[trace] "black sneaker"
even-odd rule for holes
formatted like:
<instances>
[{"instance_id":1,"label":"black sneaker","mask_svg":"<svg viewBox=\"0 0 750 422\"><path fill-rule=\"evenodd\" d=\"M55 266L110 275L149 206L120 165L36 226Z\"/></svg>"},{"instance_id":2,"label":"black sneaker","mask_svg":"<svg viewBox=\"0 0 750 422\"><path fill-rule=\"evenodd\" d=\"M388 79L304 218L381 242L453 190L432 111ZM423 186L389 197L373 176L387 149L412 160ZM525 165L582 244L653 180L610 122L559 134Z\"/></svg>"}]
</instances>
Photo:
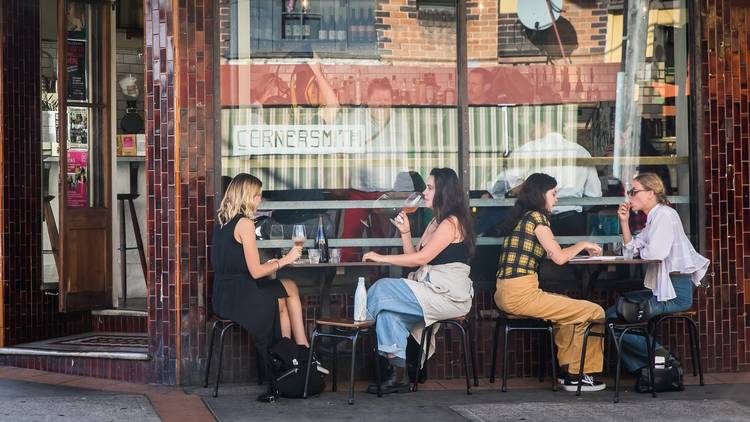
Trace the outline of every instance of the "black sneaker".
<instances>
[{"instance_id":1,"label":"black sneaker","mask_svg":"<svg viewBox=\"0 0 750 422\"><path fill-rule=\"evenodd\" d=\"M590 392L591 391L601 391L607 388L604 382L595 380L589 375L584 374L580 382L582 391ZM570 374L566 374L564 379L558 379L561 383L561 388L566 391L576 392L578 388L579 380L577 376L571 376Z\"/></svg>"}]
</instances>

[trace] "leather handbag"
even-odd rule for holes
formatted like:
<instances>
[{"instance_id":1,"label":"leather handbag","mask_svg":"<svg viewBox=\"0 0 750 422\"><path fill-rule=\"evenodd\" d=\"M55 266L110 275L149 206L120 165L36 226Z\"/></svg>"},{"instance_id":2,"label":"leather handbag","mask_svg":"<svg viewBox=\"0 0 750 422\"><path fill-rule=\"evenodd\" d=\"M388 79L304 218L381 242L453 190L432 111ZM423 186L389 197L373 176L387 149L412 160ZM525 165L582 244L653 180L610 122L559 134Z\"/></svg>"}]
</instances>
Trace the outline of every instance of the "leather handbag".
<instances>
[{"instance_id":1,"label":"leather handbag","mask_svg":"<svg viewBox=\"0 0 750 422\"><path fill-rule=\"evenodd\" d=\"M654 370L654 381L653 385L656 392L683 391L684 387L683 379L684 373L682 368L680 362L671 357L669 358L663 367L656 367ZM646 393L651 391L651 386L649 372L649 368L642 368L637 374L636 384L635 389L640 393Z\"/></svg>"},{"instance_id":2,"label":"leather handbag","mask_svg":"<svg viewBox=\"0 0 750 422\"><path fill-rule=\"evenodd\" d=\"M654 315L655 317L650 298L638 301L627 297L628 296L619 296L616 305L616 310L619 317L629 323L637 323L649 321Z\"/></svg>"}]
</instances>

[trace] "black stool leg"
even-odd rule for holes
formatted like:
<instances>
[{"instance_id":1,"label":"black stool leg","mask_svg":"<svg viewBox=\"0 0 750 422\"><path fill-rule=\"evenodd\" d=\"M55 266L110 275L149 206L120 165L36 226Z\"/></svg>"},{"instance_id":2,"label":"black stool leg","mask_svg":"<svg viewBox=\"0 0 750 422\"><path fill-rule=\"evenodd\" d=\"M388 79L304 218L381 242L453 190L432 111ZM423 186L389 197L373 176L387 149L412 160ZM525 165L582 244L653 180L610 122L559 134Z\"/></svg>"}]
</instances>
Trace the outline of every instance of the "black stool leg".
<instances>
[{"instance_id":1,"label":"black stool leg","mask_svg":"<svg viewBox=\"0 0 750 422\"><path fill-rule=\"evenodd\" d=\"M218 397L218 390L220 382L223 358L223 353L224 339L225 335L229 328L230 328L235 324L233 323L227 325L221 330L219 342L219 357L217 371L217 375L215 387L213 397Z\"/></svg>"},{"instance_id":2,"label":"black stool leg","mask_svg":"<svg viewBox=\"0 0 750 422\"><path fill-rule=\"evenodd\" d=\"M537 348L538 368L537 366L538 375L537 373L539 382L543 382L545 374L544 375L545 368L546 370L545 365L543 357L544 353L540 344Z\"/></svg>"},{"instance_id":3,"label":"black stool leg","mask_svg":"<svg viewBox=\"0 0 750 422\"><path fill-rule=\"evenodd\" d=\"M374 350L375 364L376 376L377 396L382 398L381 386L382 382L381 378L380 363L380 357L378 349L378 345L377 334L374 326L371 330L371 337L374 344Z\"/></svg>"},{"instance_id":4,"label":"black stool leg","mask_svg":"<svg viewBox=\"0 0 750 422\"><path fill-rule=\"evenodd\" d=\"M314 348L318 335L318 327L316 326L311 336L307 365L306 364L305 380L302 397L306 399L307 397L307 391L309 383L309 379L312 362Z\"/></svg>"},{"instance_id":5,"label":"black stool leg","mask_svg":"<svg viewBox=\"0 0 750 422\"><path fill-rule=\"evenodd\" d=\"M333 353L332 377L332 382L331 391L336 393L337 389L337 377L338 355L338 347L339 343L336 339L332 339L333 343L332 349Z\"/></svg>"},{"instance_id":6,"label":"black stool leg","mask_svg":"<svg viewBox=\"0 0 750 422\"><path fill-rule=\"evenodd\" d=\"M213 354L213 349L214 341L216 330L217 324L220 322L217 320L212 323L211 332L208 349L208 354L205 372L204 383L203 387L207 389L209 377L211 362Z\"/></svg>"},{"instance_id":7,"label":"black stool leg","mask_svg":"<svg viewBox=\"0 0 750 422\"><path fill-rule=\"evenodd\" d=\"M467 326L466 326L469 342L471 354L471 359L472 359L471 363L474 386L479 386L478 377L477 363L476 348L474 341L473 331L470 322L469 324L467 320Z\"/></svg>"},{"instance_id":8,"label":"black stool leg","mask_svg":"<svg viewBox=\"0 0 750 422\"><path fill-rule=\"evenodd\" d=\"M348 402L351 406L353 403L353 393L355 373L355 366L356 360L355 358L357 341L359 334L359 329L356 329L352 337L352 342L351 365L350 375L349 390L349 397Z\"/></svg>"},{"instance_id":9,"label":"black stool leg","mask_svg":"<svg viewBox=\"0 0 750 422\"><path fill-rule=\"evenodd\" d=\"M495 383L496 366L497 356L497 350L501 323L500 319L496 319L493 331L492 343L491 366L490 378L489 383Z\"/></svg>"},{"instance_id":10,"label":"black stool leg","mask_svg":"<svg viewBox=\"0 0 750 422\"><path fill-rule=\"evenodd\" d=\"M505 324L504 346L503 357L503 370L501 392L507 392L508 363L509 357L509 343L508 345L509 338L509 334L511 330L509 326Z\"/></svg>"},{"instance_id":11,"label":"black stool leg","mask_svg":"<svg viewBox=\"0 0 750 422\"><path fill-rule=\"evenodd\" d=\"M610 323L608 329L612 338L613 338L616 352L616 360L617 358L615 377L615 388L614 403L619 403L619 386L621 367L621 339L622 333L618 337L613 327Z\"/></svg>"},{"instance_id":12,"label":"black stool leg","mask_svg":"<svg viewBox=\"0 0 750 422\"><path fill-rule=\"evenodd\" d=\"M553 328L550 326L548 330L549 335L550 347L550 363L552 370L552 389L556 392L558 388L557 385L557 370L556 365L555 344L554 339Z\"/></svg>"},{"instance_id":13,"label":"black stool leg","mask_svg":"<svg viewBox=\"0 0 750 422\"><path fill-rule=\"evenodd\" d=\"M583 375L584 371L585 359L586 355L588 338L591 330L591 324L586 329L583 336L581 352L581 356L579 362L578 385L577 384L576 396L580 396L581 392Z\"/></svg>"},{"instance_id":14,"label":"black stool leg","mask_svg":"<svg viewBox=\"0 0 750 422\"><path fill-rule=\"evenodd\" d=\"M428 330L431 330L431 327L425 327L422 332L418 355L416 376L412 383L411 391L415 392L418 390L419 378L419 374L422 367L422 363L423 355L425 347L429 348L429 343L425 344L426 338L427 338Z\"/></svg>"},{"instance_id":15,"label":"black stool leg","mask_svg":"<svg viewBox=\"0 0 750 422\"><path fill-rule=\"evenodd\" d=\"M696 365L698 371L700 386L704 386L704 380L701 359L700 341L699 339L697 323L691 318L688 319L689 329L691 333L693 340L695 352L695 357L693 360L693 367L695 372Z\"/></svg>"},{"instance_id":16,"label":"black stool leg","mask_svg":"<svg viewBox=\"0 0 750 422\"><path fill-rule=\"evenodd\" d=\"M646 336L649 353L649 366L650 388L652 393L652 397L656 398L655 383L654 385L655 377L654 373L655 365L655 345L656 343L655 338L652 334L653 327L649 327L646 331Z\"/></svg>"},{"instance_id":17,"label":"black stool leg","mask_svg":"<svg viewBox=\"0 0 750 422\"><path fill-rule=\"evenodd\" d=\"M467 395L471 395L470 368L470 357L468 337L465 329L462 324L452 321L449 324L458 327L461 333L462 340L464 352L464 366L466 382L467 390Z\"/></svg>"}]
</instances>

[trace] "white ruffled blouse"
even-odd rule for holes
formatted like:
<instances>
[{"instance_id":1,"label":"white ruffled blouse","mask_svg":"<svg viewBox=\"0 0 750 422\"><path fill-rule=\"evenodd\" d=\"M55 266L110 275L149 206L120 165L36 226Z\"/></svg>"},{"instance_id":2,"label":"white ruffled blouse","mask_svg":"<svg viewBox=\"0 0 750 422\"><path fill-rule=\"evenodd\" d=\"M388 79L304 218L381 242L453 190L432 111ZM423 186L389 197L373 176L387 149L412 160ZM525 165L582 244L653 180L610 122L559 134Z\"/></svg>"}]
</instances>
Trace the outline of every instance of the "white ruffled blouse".
<instances>
[{"instance_id":1,"label":"white ruffled blouse","mask_svg":"<svg viewBox=\"0 0 750 422\"><path fill-rule=\"evenodd\" d=\"M677 297L670 278L670 273L690 274L694 284L699 285L711 262L697 252L685 234L679 214L672 207L658 204L648 213L646 225L643 230L628 243L624 247L634 253L639 252L641 259L659 259L662 263L654 264L647 264L644 286L652 290L658 301L667 301Z\"/></svg>"}]
</instances>

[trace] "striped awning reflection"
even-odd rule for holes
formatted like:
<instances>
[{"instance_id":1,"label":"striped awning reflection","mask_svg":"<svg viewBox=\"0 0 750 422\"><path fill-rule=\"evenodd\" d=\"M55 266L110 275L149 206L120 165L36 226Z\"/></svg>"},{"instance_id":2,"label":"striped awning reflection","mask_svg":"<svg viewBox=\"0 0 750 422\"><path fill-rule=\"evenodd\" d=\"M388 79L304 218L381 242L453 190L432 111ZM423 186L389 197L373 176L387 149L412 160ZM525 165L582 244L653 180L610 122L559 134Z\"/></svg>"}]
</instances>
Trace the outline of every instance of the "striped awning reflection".
<instances>
[{"instance_id":1,"label":"striped awning reflection","mask_svg":"<svg viewBox=\"0 0 750 422\"><path fill-rule=\"evenodd\" d=\"M352 175L361 168L376 169L374 173L383 179L373 183L387 186L395 177L395 172L409 170L419 172L424 179L433 167L458 167L457 109L453 108L393 108L387 109L341 108L334 111L308 107L246 107L223 109L221 115L222 156L222 175L232 176L243 171L259 176L264 182L264 188L270 190L301 189L335 189L351 187ZM561 133L570 141L576 142L577 105L476 107L469 108L471 189L485 189L488 179L509 165L506 160L498 160L515 148L549 130ZM233 155L233 128L250 125L327 125L324 115L335 115L333 125L364 125L369 141L365 151L318 154L281 154L271 149L252 155Z\"/></svg>"}]
</instances>

